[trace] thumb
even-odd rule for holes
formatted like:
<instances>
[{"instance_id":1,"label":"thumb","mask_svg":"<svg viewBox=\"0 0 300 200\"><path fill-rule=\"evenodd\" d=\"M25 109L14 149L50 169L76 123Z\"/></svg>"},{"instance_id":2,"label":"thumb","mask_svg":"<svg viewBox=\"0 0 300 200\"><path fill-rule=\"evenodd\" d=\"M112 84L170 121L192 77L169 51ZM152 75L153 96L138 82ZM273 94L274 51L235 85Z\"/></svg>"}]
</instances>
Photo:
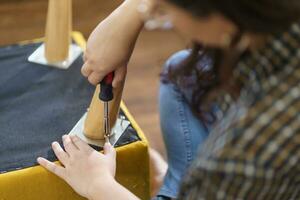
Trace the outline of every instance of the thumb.
<instances>
[{"instance_id":1,"label":"thumb","mask_svg":"<svg viewBox=\"0 0 300 200\"><path fill-rule=\"evenodd\" d=\"M112 83L112 86L115 88L120 87L123 82L125 79L127 72L127 68L126 66L122 66L122 67L117 68L114 73L114 79Z\"/></svg>"},{"instance_id":2,"label":"thumb","mask_svg":"<svg viewBox=\"0 0 300 200\"><path fill-rule=\"evenodd\" d=\"M113 146L108 142L107 141L104 145L103 150L104 148L104 155L105 155L112 158L113 159L115 159L116 155L116 152Z\"/></svg>"}]
</instances>

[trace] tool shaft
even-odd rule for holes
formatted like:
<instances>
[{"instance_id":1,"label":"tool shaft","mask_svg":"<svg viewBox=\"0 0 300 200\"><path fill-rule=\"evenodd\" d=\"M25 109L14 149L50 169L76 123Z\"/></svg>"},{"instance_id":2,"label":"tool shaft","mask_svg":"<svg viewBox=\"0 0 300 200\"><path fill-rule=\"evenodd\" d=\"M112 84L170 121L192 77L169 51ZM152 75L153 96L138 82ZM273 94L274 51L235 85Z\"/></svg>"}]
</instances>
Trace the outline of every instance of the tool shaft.
<instances>
[{"instance_id":1,"label":"tool shaft","mask_svg":"<svg viewBox=\"0 0 300 200\"><path fill-rule=\"evenodd\" d=\"M114 77L114 73L112 72L105 76L104 78L100 83L101 88L99 96L99 99L103 101L104 103L104 133L106 142L109 142L110 133L111 131L110 127L109 108L109 100L110 102L113 98L113 93L112 82Z\"/></svg>"},{"instance_id":2,"label":"tool shaft","mask_svg":"<svg viewBox=\"0 0 300 200\"><path fill-rule=\"evenodd\" d=\"M108 137L110 136L110 124L109 113L108 102L104 102L104 128L105 136Z\"/></svg>"}]
</instances>

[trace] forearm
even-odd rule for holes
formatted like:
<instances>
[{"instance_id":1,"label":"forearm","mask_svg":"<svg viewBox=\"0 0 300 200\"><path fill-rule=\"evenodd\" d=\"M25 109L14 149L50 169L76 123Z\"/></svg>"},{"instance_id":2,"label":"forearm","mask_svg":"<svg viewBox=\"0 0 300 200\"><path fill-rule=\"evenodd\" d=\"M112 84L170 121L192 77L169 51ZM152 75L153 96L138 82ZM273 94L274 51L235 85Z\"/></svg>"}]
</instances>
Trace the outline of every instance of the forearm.
<instances>
[{"instance_id":1,"label":"forearm","mask_svg":"<svg viewBox=\"0 0 300 200\"><path fill-rule=\"evenodd\" d=\"M105 28L105 29L109 28L111 33L115 35L119 34L123 34L122 35L119 39L126 38L127 42L128 43L132 44L131 46L133 47L138 36L142 29L144 24L141 16L137 9L138 3L139 5L140 0L126 0L104 20L98 25L97 29L100 29Z\"/></svg>"},{"instance_id":2,"label":"forearm","mask_svg":"<svg viewBox=\"0 0 300 200\"><path fill-rule=\"evenodd\" d=\"M125 0L115 11L117 15L125 22L123 23L127 25L125 26L130 26L130 27L133 31L140 32L143 27L144 21L140 13L139 13L137 8L140 3L141 0ZM120 22L120 18L119 19Z\"/></svg>"},{"instance_id":3,"label":"forearm","mask_svg":"<svg viewBox=\"0 0 300 200\"><path fill-rule=\"evenodd\" d=\"M139 198L125 188L112 178L109 179L104 181L103 181L95 186L91 192L90 195L89 200L105 200L109 199L126 200L139 200Z\"/></svg>"}]
</instances>

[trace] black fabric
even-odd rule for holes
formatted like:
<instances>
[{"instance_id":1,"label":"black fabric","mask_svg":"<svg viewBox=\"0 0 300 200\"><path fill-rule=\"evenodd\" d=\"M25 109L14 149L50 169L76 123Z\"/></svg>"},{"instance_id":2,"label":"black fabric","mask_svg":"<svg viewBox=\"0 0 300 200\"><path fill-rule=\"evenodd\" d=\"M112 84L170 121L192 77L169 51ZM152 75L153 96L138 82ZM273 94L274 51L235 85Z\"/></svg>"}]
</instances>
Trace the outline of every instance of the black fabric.
<instances>
[{"instance_id":1,"label":"black fabric","mask_svg":"<svg viewBox=\"0 0 300 200\"><path fill-rule=\"evenodd\" d=\"M94 89L80 73L80 69L83 63L81 58L78 58L68 70L62 70L54 68L42 66L27 62L28 56L41 44L32 44L21 46L17 45L0 48L0 173L4 173L10 171L37 165L36 160L37 156L42 156L52 161L57 160L51 148L51 142L58 141L61 143L61 136L69 132L88 108L94 91ZM136 131L130 126L118 142L116 146L122 145L139 140Z\"/></svg>"}]
</instances>

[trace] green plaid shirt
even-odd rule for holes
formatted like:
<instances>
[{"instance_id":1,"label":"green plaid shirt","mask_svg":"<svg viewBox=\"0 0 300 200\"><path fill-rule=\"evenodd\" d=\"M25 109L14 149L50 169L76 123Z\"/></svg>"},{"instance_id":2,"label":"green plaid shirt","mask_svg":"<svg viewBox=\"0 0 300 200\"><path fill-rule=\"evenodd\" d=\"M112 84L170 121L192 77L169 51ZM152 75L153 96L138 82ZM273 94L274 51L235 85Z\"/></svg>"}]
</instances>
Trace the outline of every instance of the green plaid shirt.
<instances>
[{"instance_id":1,"label":"green plaid shirt","mask_svg":"<svg viewBox=\"0 0 300 200\"><path fill-rule=\"evenodd\" d=\"M239 100L233 101L229 94L222 94L218 100L221 110L218 114L219 119L185 178L182 185L179 199L212 199L241 200L248 199L255 200L259 199L270 200L285 200L300 199L300 69L300 28L299 24L294 24L289 31L271 38L263 48L242 57L234 72L234 76L243 86Z\"/></svg>"}]
</instances>

